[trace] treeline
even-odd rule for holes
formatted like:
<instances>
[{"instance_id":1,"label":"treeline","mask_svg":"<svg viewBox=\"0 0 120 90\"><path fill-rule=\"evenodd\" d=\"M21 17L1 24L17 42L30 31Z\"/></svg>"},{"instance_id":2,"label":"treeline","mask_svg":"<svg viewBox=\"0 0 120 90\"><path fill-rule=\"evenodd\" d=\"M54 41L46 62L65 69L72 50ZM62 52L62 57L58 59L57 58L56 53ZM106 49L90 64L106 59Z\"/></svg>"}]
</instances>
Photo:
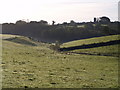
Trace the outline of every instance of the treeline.
<instances>
[{"instance_id":1,"label":"treeline","mask_svg":"<svg viewBox=\"0 0 120 90\"><path fill-rule=\"evenodd\" d=\"M48 42L53 42L58 41L62 43L65 42L75 40L86 38L95 37L106 35L109 35L120 34L120 31L118 30L119 22L109 22L105 23L99 22L89 22L77 23L72 20L70 23L65 22L62 24L56 24L55 26L54 22L52 25L49 25L47 21L42 20L38 22L36 21L27 22L23 21L19 20L21 21L17 21L14 25L14 23L3 23L2 26L2 33L5 34L10 34L21 35L29 37L35 39L39 41Z\"/></svg>"}]
</instances>

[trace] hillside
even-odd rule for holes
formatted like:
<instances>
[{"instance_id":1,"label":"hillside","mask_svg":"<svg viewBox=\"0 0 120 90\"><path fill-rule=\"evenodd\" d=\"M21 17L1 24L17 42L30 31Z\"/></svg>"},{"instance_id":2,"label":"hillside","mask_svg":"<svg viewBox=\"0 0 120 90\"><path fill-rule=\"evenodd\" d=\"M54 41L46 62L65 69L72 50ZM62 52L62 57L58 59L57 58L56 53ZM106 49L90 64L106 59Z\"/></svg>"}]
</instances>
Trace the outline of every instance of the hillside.
<instances>
[{"instance_id":1,"label":"hillside","mask_svg":"<svg viewBox=\"0 0 120 90\"><path fill-rule=\"evenodd\" d=\"M2 34L7 34L20 35L28 37L31 37L40 41L46 42L53 43L56 41L61 41L59 42L64 43L70 41L76 40L89 38L103 36L109 35L113 35L120 34L120 30L119 32L118 27L119 22L115 22L103 23L88 22L78 23L74 22L74 25L71 21L71 23L67 23L51 25L48 24L47 21L43 21L37 22L38 21L29 22L19 21L15 23L3 23L2 26Z\"/></svg>"},{"instance_id":2,"label":"hillside","mask_svg":"<svg viewBox=\"0 0 120 90\"><path fill-rule=\"evenodd\" d=\"M104 56L85 55L79 54L69 53L57 52L50 49L49 48L50 44L38 42L32 40L26 37L20 36L16 38L15 37L17 36L8 37L3 35L4 40L3 38L2 42L3 42L2 50L3 48L2 63L1 65L3 69L3 78L2 87L5 88L91 88L117 88L118 86L118 57ZM34 43L36 45L31 45Z\"/></svg>"},{"instance_id":3,"label":"hillside","mask_svg":"<svg viewBox=\"0 0 120 90\"><path fill-rule=\"evenodd\" d=\"M64 42L61 46L61 50L66 51L68 51L74 53L82 54L95 55L110 56L114 56L118 57L119 55L118 48L120 45L120 41L119 41L120 39L118 38L120 35L112 35L110 36L106 36L94 38L85 39L73 41L65 43Z\"/></svg>"},{"instance_id":4,"label":"hillside","mask_svg":"<svg viewBox=\"0 0 120 90\"><path fill-rule=\"evenodd\" d=\"M109 36L105 36L92 38L87 39L77 40L65 43L64 42L61 46L62 48L65 47L70 47L82 45L85 44L83 45L87 44L91 44L95 43L106 42L115 40L120 40L120 39L119 39L120 35L111 35Z\"/></svg>"}]
</instances>

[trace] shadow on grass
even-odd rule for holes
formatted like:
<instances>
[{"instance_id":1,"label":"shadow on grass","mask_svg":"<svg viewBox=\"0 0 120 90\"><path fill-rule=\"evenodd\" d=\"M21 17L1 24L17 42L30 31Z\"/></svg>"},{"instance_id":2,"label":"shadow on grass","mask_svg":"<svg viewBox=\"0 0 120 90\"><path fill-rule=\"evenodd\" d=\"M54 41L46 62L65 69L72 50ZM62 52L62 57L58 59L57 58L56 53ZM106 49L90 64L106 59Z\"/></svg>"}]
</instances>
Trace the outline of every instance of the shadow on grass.
<instances>
[{"instance_id":1,"label":"shadow on grass","mask_svg":"<svg viewBox=\"0 0 120 90\"><path fill-rule=\"evenodd\" d=\"M37 46L35 43L28 41L19 37L13 37L15 38L11 38L5 39L5 40L17 43L22 44L33 46Z\"/></svg>"},{"instance_id":2,"label":"shadow on grass","mask_svg":"<svg viewBox=\"0 0 120 90\"><path fill-rule=\"evenodd\" d=\"M115 45L116 44L120 44L120 40L116 40L107 42L96 43L90 44L78 46L71 47L65 48L60 48L60 51L68 51L80 49L85 49L99 47L104 46Z\"/></svg>"}]
</instances>

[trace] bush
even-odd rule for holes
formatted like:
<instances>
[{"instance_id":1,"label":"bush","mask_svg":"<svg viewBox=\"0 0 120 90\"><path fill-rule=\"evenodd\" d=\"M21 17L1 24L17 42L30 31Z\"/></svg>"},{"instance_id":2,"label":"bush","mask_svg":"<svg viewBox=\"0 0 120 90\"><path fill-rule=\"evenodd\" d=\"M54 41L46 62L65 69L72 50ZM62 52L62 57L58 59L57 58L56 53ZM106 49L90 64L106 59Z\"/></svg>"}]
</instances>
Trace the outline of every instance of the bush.
<instances>
[{"instance_id":1,"label":"bush","mask_svg":"<svg viewBox=\"0 0 120 90\"><path fill-rule=\"evenodd\" d=\"M52 49L56 51L59 51L60 49L60 44L57 40L54 45L53 43L50 47L50 49Z\"/></svg>"}]
</instances>

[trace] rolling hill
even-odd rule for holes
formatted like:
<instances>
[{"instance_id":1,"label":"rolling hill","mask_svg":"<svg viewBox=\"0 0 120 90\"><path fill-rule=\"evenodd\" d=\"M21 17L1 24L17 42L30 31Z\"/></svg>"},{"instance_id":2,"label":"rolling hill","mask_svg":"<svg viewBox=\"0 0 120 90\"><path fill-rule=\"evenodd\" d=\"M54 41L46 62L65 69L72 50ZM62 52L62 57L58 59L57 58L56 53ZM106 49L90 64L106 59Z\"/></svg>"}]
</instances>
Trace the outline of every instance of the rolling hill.
<instances>
[{"instance_id":1,"label":"rolling hill","mask_svg":"<svg viewBox=\"0 0 120 90\"><path fill-rule=\"evenodd\" d=\"M77 40L65 43L62 44L61 47L70 47L82 45L85 44L83 45L87 44L98 43L102 42L106 42L115 40L120 40L120 39L119 39L120 35L111 35L109 36L105 36L92 38L87 39Z\"/></svg>"},{"instance_id":2,"label":"rolling hill","mask_svg":"<svg viewBox=\"0 0 120 90\"><path fill-rule=\"evenodd\" d=\"M82 54L95 55L111 56L115 56L118 57L120 53L118 52L118 48L120 45L120 41L119 37L120 35L112 35L110 36L106 36L93 38L78 40L65 43L64 42L61 46L61 50L66 51L68 51L74 53Z\"/></svg>"},{"instance_id":3,"label":"rolling hill","mask_svg":"<svg viewBox=\"0 0 120 90\"><path fill-rule=\"evenodd\" d=\"M1 65L3 70L3 74L2 72L3 78L2 87L5 88L118 88L118 57L108 56L100 56L81 54L71 53L57 52L53 50L52 50L48 47L52 44L37 42L32 40L27 37L20 36L16 37L17 36L2 35L3 38L2 43L2 61ZM70 42L68 43L72 43L74 42Z\"/></svg>"}]
</instances>

